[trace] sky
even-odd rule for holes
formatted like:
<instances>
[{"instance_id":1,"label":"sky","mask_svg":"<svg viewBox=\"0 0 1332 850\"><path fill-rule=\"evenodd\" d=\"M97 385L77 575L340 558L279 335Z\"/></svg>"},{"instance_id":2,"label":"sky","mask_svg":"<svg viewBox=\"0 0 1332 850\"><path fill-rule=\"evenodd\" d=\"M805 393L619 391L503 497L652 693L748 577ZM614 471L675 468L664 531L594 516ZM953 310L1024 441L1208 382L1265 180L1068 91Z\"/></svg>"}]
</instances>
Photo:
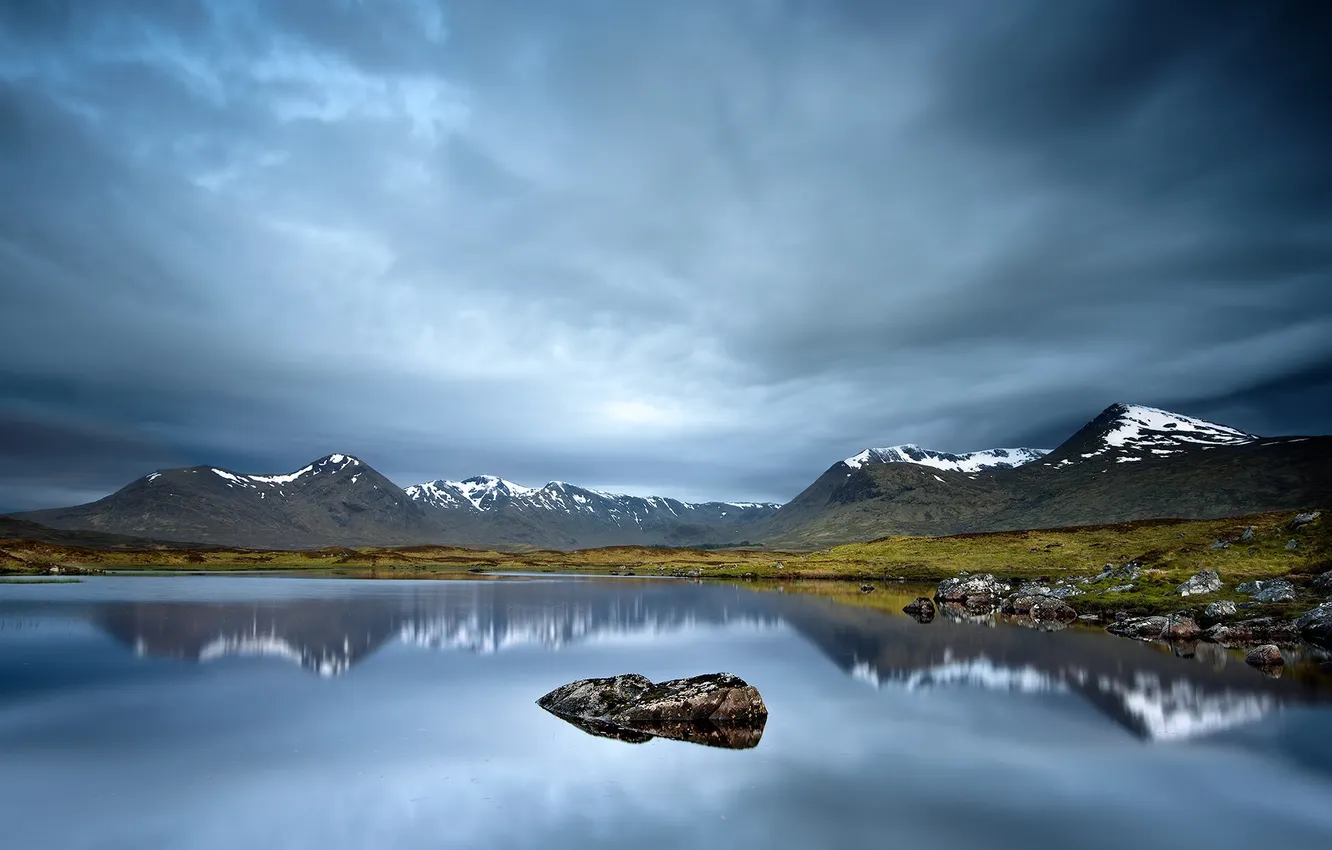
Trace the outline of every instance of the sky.
<instances>
[{"instance_id":1,"label":"sky","mask_svg":"<svg viewBox=\"0 0 1332 850\"><path fill-rule=\"evenodd\" d=\"M608 490L682 498L787 501L835 461L865 447L912 443L947 451L1056 444L1114 401L1143 402L1267 435L1332 433L1332 59L1332 9L1326 3L1098 0L912 2L815 0L466 0L0 2L0 511L91 501L154 469L206 463L256 473L289 471L330 452L353 453L400 484L489 473L532 486L556 479Z\"/></svg>"}]
</instances>

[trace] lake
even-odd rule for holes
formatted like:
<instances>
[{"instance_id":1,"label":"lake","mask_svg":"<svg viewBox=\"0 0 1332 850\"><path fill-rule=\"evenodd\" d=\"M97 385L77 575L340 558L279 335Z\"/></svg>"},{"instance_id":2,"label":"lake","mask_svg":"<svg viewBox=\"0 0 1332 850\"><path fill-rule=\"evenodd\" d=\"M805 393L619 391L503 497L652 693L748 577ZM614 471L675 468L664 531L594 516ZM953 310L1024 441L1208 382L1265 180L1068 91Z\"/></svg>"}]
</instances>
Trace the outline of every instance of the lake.
<instances>
[{"instance_id":1,"label":"lake","mask_svg":"<svg viewBox=\"0 0 1332 850\"><path fill-rule=\"evenodd\" d=\"M1193 657L1101 634L936 621L929 623L803 595L671 580L527 578L416 582L231 576L107 577L70 584L0 585L0 831L6 848L504 848L1043 847L1332 847L1332 697L1325 662L1313 656L1275 680L1244 665L1241 655L1202 645ZM657 680L720 671L735 672L760 690L771 714L756 747L734 751L661 738L634 744L591 735L535 706L536 698L571 680L635 671Z\"/></svg>"}]
</instances>

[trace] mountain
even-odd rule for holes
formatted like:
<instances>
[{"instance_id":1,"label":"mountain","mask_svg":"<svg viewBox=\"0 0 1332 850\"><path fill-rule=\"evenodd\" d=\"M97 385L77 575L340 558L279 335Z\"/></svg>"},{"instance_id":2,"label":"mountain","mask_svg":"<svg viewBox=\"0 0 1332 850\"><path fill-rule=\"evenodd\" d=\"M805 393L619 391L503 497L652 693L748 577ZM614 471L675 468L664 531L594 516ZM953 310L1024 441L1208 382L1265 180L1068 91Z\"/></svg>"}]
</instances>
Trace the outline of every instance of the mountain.
<instances>
[{"instance_id":1,"label":"mountain","mask_svg":"<svg viewBox=\"0 0 1332 850\"><path fill-rule=\"evenodd\" d=\"M720 545L743 542L754 523L776 512L778 505L746 503L688 503L668 498L613 495L554 481L542 488L528 488L488 475L455 482L439 480L402 489L355 456L333 453L291 473L258 475L207 466L155 471L94 503L68 508L27 512L21 519L53 528L251 548L309 548L327 546L382 546L430 543L505 548L520 546L557 549L610 545Z\"/></svg>"},{"instance_id":2,"label":"mountain","mask_svg":"<svg viewBox=\"0 0 1332 850\"><path fill-rule=\"evenodd\" d=\"M1207 518L1332 504L1332 437L1260 437L1227 426L1150 407L1121 403L1108 407L1057 448L1018 465L977 469L940 467L936 461L942 453L902 452L889 462L875 462L873 452L836 463L761 527L763 542L775 546L814 546L900 534L933 535L1106 523L1152 518Z\"/></svg>"},{"instance_id":3,"label":"mountain","mask_svg":"<svg viewBox=\"0 0 1332 850\"><path fill-rule=\"evenodd\" d=\"M956 454L924 449L912 443L884 448L867 448L841 462L850 467L859 470L864 464L887 463L913 463L952 471L975 472L987 469L1016 467L1039 459L1050 452L1048 450L1024 448L999 448L960 454Z\"/></svg>"},{"instance_id":4,"label":"mountain","mask_svg":"<svg viewBox=\"0 0 1332 850\"><path fill-rule=\"evenodd\" d=\"M771 503L723 502L690 503L659 496L641 497L601 492L554 481L540 488L525 487L493 476L478 476L457 482L438 480L406 488L407 497L440 516L462 516L500 528L508 528L510 537L519 532L546 541L520 540L549 548L566 548L648 542L670 545L740 543L751 526L775 513L779 506Z\"/></svg>"}]
</instances>

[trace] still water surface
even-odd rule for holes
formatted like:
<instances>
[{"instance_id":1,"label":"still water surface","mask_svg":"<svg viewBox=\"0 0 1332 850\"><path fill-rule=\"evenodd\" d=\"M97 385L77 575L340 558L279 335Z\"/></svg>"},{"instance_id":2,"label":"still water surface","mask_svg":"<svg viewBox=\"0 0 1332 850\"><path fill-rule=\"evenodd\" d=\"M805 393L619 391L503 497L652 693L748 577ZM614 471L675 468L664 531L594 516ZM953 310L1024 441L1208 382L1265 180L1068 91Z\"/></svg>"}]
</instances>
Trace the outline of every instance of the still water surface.
<instances>
[{"instance_id":1,"label":"still water surface","mask_svg":"<svg viewBox=\"0 0 1332 850\"><path fill-rule=\"evenodd\" d=\"M94 578L68 585L0 585L0 835L6 848L379 848L970 847L1332 847L1332 692L1313 666L1272 681L1222 651L1195 660L1106 636L913 620L803 596L673 581L536 579L426 582L216 577ZM721 671L737 673L761 690L771 715L754 749L724 750L661 739L635 744L591 736L536 707L534 699L570 680L635 671L657 680Z\"/></svg>"}]
</instances>

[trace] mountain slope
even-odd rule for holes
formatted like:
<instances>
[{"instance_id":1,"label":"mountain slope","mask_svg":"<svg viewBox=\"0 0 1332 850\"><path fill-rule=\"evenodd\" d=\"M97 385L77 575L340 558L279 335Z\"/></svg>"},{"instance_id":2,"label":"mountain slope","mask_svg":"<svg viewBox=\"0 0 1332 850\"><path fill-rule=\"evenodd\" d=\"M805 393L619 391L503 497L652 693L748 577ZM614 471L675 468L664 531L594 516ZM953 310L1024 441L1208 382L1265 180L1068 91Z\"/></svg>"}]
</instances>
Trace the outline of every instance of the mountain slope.
<instances>
[{"instance_id":1,"label":"mountain slope","mask_svg":"<svg viewBox=\"0 0 1332 850\"><path fill-rule=\"evenodd\" d=\"M566 549L608 545L720 545L744 542L754 523L773 514L778 505L743 503L687 503L668 498L613 495L558 482L532 489L491 476L481 476L458 482L439 480L402 489L352 455L332 454L286 475L255 475L209 466L156 471L95 502L75 507L25 513L22 518L56 529L89 531L250 548L300 548L330 546L382 546L431 543L480 547Z\"/></svg>"},{"instance_id":2,"label":"mountain slope","mask_svg":"<svg viewBox=\"0 0 1332 850\"><path fill-rule=\"evenodd\" d=\"M951 471L972 472L995 468L1012 468L1037 460L1048 454L1049 450L1022 448L999 448L960 454L954 454L924 449L914 444L906 444L898 446L883 448L867 448L841 462L849 467L858 469L867 464L886 463L913 463Z\"/></svg>"},{"instance_id":3,"label":"mountain slope","mask_svg":"<svg viewBox=\"0 0 1332 850\"><path fill-rule=\"evenodd\" d=\"M763 541L771 545L811 546L898 534L932 535L1115 522L1166 517L1202 519L1273 510L1293 509L1332 502L1332 437L1261 438L1223 425L1139 405L1115 404L1105 410L1057 448L1034 462L971 474L932 468L917 462L849 466L845 461L835 464L763 526Z\"/></svg>"}]
</instances>

